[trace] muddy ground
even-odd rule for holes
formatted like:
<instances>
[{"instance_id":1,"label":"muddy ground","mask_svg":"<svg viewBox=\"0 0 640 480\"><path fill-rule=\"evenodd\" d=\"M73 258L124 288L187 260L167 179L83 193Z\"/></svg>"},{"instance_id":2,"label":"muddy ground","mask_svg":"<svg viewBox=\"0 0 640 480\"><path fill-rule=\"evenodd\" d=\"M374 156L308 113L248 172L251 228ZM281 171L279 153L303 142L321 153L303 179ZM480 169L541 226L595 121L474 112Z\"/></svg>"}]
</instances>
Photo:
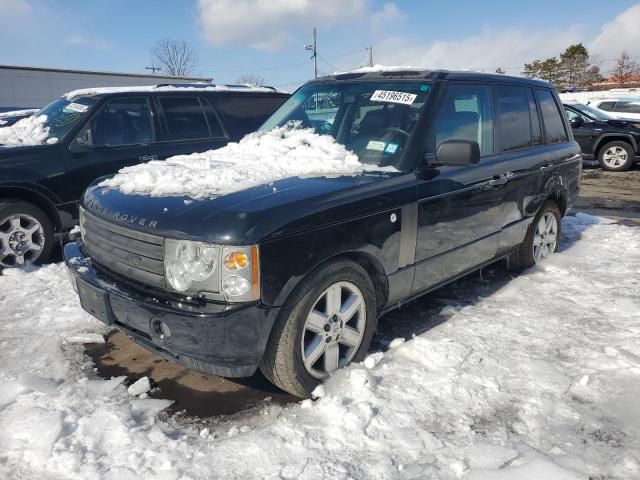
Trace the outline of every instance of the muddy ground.
<instances>
[{"instance_id":1,"label":"muddy ground","mask_svg":"<svg viewBox=\"0 0 640 480\"><path fill-rule=\"evenodd\" d=\"M180 411L187 415L201 418L228 415L250 410L264 402L286 403L297 399L274 387L258 373L249 379L229 379L208 375L182 367L177 364L160 358L138 346L122 333L113 330L104 345L87 345L87 354L93 358L99 375L106 378L122 375L127 375L129 383L143 376L149 376L155 383L154 397L175 400L173 411ZM640 226L640 168L628 172L614 173L592 168L584 170L580 197L572 212L580 212L609 217L627 225ZM434 326L444 320L437 315L439 307L437 297L429 295L405 307L415 311L413 316L420 321L415 325L408 325L404 322L393 322L397 312L392 312L380 319L377 337L371 349L381 349L390 338L418 333ZM492 283L509 281L506 273L498 268L488 271ZM476 275L460 282L476 282L482 280Z\"/></svg>"}]
</instances>

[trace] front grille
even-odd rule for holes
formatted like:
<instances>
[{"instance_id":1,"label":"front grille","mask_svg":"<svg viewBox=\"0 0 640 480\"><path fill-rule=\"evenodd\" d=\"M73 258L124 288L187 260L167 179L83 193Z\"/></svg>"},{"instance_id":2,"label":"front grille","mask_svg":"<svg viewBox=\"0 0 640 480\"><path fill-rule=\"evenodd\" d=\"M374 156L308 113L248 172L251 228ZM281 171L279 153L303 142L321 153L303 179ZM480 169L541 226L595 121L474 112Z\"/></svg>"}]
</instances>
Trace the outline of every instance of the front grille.
<instances>
[{"instance_id":1,"label":"front grille","mask_svg":"<svg viewBox=\"0 0 640 480\"><path fill-rule=\"evenodd\" d=\"M139 232L103 220L86 211L83 211L84 247L86 254L90 256L96 264L101 265L109 270L130 280L161 289L165 289L163 238L155 235Z\"/></svg>"}]
</instances>

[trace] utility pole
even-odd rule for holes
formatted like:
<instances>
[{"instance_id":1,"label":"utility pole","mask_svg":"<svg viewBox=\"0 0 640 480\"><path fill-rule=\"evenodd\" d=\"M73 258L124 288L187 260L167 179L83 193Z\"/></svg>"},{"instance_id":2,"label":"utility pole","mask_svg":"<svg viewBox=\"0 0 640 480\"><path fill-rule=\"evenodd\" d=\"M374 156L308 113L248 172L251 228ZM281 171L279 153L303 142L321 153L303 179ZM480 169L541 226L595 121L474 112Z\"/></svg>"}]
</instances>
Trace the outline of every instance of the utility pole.
<instances>
[{"instance_id":1,"label":"utility pole","mask_svg":"<svg viewBox=\"0 0 640 480\"><path fill-rule=\"evenodd\" d=\"M162 69L159 67L152 66L150 67L148 66L144 68L147 70L152 70L153 75L157 74L154 72L159 71Z\"/></svg>"},{"instance_id":2,"label":"utility pole","mask_svg":"<svg viewBox=\"0 0 640 480\"><path fill-rule=\"evenodd\" d=\"M313 40L312 44L308 45L305 45L305 50L313 52L312 53L311 59L312 58L314 62L314 79L318 77L317 60L317 41L316 28L314 28L313 31Z\"/></svg>"},{"instance_id":3,"label":"utility pole","mask_svg":"<svg viewBox=\"0 0 640 480\"><path fill-rule=\"evenodd\" d=\"M373 54L372 52L373 48L374 47L370 46L366 48L366 49L368 53L368 62L367 62L369 67L373 67L374 66L373 61Z\"/></svg>"}]
</instances>

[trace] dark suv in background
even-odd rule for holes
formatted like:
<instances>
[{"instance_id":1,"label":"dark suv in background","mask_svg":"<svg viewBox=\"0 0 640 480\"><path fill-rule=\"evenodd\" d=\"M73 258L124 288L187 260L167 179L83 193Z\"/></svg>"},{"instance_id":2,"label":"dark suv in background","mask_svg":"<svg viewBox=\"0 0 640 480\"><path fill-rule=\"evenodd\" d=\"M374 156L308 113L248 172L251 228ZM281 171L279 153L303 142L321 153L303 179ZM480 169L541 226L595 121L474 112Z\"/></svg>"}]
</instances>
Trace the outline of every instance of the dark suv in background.
<instances>
[{"instance_id":1,"label":"dark suv in background","mask_svg":"<svg viewBox=\"0 0 640 480\"><path fill-rule=\"evenodd\" d=\"M640 157L640 120L626 120L615 118L589 105L576 103L564 105L565 111L570 123L574 137L581 147L583 158L588 161L593 160L597 161L603 169L613 171L622 171L630 169Z\"/></svg>"},{"instance_id":2,"label":"dark suv in background","mask_svg":"<svg viewBox=\"0 0 640 480\"><path fill-rule=\"evenodd\" d=\"M332 371L365 357L380 314L487 264L507 258L512 269L521 270L542 261L559 248L561 220L577 198L581 168L580 148L573 138L555 89L545 82L505 76L463 72L406 70L363 73L355 72L318 79L303 86L261 127L271 146L287 145L287 128L309 138L299 144L300 160L311 165L308 173L245 187L239 182L231 193L192 197L187 186L181 195L153 197L133 188L127 192L100 183L89 188L82 199L81 240L65 245L64 256L83 308L107 324L119 328L147 348L198 370L233 377L253 375L258 366L274 384L296 395L306 396ZM330 136L370 167L366 173L347 175L313 175L315 165L330 163L324 136ZM232 178L241 177L245 166L226 157L209 166ZM266 152L262 159L277 167L279 159ZM305 154L313 143L323 147ZM136 168L144 176L144 164Z\"/></svg>"},{"instance_id":3,"label":"dark suv in background","mask_svg":"<svg viewBox=\"0 0 640 480\"><path fill-rule=\"evenodd\" d=\"M83 192L96 178L113 173L126 166L181 154L187 154L219 148L257 129L289 96L269 87L252 88L241 86L190 84L179 84L150 87L123 87L79 90L65 95L42 109L39 114L48 117L42 126L48 130L47 138L36 145L0 146L0 267L18 267L35 261L44 262L49 258L55 239L71 229L78 221L77 203Z\"/></svg>"}]
</instances>

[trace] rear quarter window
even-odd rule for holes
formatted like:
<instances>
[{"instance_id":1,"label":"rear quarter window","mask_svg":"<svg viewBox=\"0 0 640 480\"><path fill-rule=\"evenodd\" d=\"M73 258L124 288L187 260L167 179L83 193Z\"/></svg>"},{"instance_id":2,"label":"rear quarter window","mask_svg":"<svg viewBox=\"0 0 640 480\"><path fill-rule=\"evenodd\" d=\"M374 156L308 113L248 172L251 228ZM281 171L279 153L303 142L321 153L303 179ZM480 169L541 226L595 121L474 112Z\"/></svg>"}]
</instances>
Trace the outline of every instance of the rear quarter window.
<instances>
[{"instance_id":1,"label":"rear quarter window","mask_svg":"<svg viewBox=\"0 0 640 480\"><path fill-rule=\"evenodd\" d=\"M271 115L276 110L286 101L287 97L271 96L255 96L247 94L233 96L218 96L213 100L217 110L224 119L225 126L232 136L240 137L246 134L257 130Z\"/></svg>"},{"instance_id":2,"label":"rear quarter window","mask_svg":"<svg viewBox=\"0 0 640 480\"><path fill-rule=\"evenodd\" d=\"M546 138L546 144L560 143L568 141L568 137L558 104L555 101L552 92L548 90L537 89L536 93L542 116Z\"/></svg>"}]
</instances>

